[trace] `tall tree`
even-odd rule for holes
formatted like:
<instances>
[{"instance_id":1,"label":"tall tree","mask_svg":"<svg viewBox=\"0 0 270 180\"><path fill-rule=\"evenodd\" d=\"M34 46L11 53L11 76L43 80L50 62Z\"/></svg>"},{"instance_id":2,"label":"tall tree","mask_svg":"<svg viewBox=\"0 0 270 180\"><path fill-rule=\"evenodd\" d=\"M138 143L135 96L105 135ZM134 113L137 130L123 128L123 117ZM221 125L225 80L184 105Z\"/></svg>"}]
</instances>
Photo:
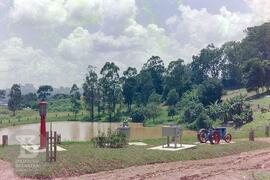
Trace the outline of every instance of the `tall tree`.
<instances>
[{"instance_id":1,"label":"tall tree","mask_svg":"<svg viewBox=\"0 0 270 180\"><path fill-rule=\"evenodd\" d=\"M79 112L81 108L80 98L81 96L79 89L76 84L73 84L73 85L70 91L71 100L72 108L72 112L74 113L75 119L76 120L77 115Z\"/></svg>"},{"instance_id":2,"label":"tall tree","mask_svg":"<svg viewBox=\"0 0 270 180\"><path fill-rule=\"evenodd\" d=\"M174 61L170 62L168 67L166 71L165 80L164 85L165 83L165 86L163 94L163 98L166 99L168 94L170 90L175 89L180 97L182 96L182 94L191 88L191 82L190 75L188 67L183 64L185 60L179 59L176 61Z\"/></svg>"},{"instance_id":3,"label":"tall tree","mask_svg":"<svg viewBox=\"0 0 270 180\"><path fill-rule=\"evenodd\" d=\"M238 88L242 87L243 83L243 76L241 66L243 58L243 51L240 42L226 42L222 47L223 51L223 55L225 63L223 68L222 71L222 79L224 87L229 88Z\"/></svg>"},{"instance_id":4,"label":"tall tree","mask_svg":"<svg viewBox=\"0 0 270 180\"><path fill-rule=\"evenodd\" d=\"M223 90L223 86L221 82L218 79L210 78L206 80L199 86L198 94L200 101L205 105L209 105L216 102L217 101L219 102L221 99L222 94Z\"/></svg>"},{"instance_id":5,"label":"tall tree","mask_svg":"<svg viewBox=\"0 0 270 180\"><path fill-rule=\"evenodd\" d=\"M142 71L146 71L150 72L152 80L152 82L154 86L156 93L161 94L162 94L163 90L163 77L165 70L164 63L162 59L158 56L152 56L143 66Z\"/></svg>"},{"instance_id":6,"label":"tall tree","mask_svg":"<svg viewBox=\"0 0 270 180\"><path fill-rule=\"evenodd\" d=\"M250 27L246 29L247 36L242 40L242 44L245 50L245 59L247 60L251 58L268 59L270 59L270 23L265 23L265 24L258 26Z\"/></svg>"},{"instance_id":7,"label":"tall tree","mask_svg":"<svg viewBox=\"0 0 270 180\"><path fill-rule=\"evenodd\" d=\"M176 90L174 89L172 89L168 94L167 101L166 99L166 104L170 106L175 106L179 99L179 96Z\"/></svg>"},{"instance_id":8,"label":"tall tree","mask_svg":"<svg viewBox=\"0 0 270 180\"><path fill-rule=\"evenodd\" d=\"M6 95L6 91L4 90L0 90L0 99L4 99Z\"/></svg>"},{"instance_id":9,"label":"tall tree","mask_svg":"<svg viewBox=\"0 0 270 180\"><path fill-rule=\"evenodd\" d=\"M221 71L224 65L224 60L222 56L222 49L218 48L216 48L212 43L205 48L201 50L199 55L197 56L193 56L193 60L191 64L193 75L193 80L195 83L199 83L199 84L208 77L215 78L219 78L221 74Z\"/></svg>"},{"instance_id":10,"label":"tall tree","mask_svg":"<svg viewBox=\"0 0 270 180\"><path fill-rule=\"evenodd\" d=\"M247 90L256 90L258 93L259 88L264 86L265 78L265 71L264 66L262 61L258 59L250 59L246 64L244 69L246 80L246 86Z\"/></svg>"},{"instance_id":11,"label":"tall tree","mask_svg":"<svg viewBox=\"0 0 270 180\"><path fill-rule=\"evenodd\" d=\"M270 89L270 77L269 79L270 75L270 62L266 61L265 60L264 67L264 71L265 75L264 76L264 85L266 88L268 92Z\"/></svg>"},{"instance_id":12,"label":"tall tree","mask_svg":"<svg viewBox=\"0 0 270 180\"><path fill-rule=\"evenodd\" d=\"M49 97L50 96L53 91L53 90L52 86L48 85L44 85L40 86L37 92L38 96L39 99L42 100L46 100L48 96Z\"/></svg>"},{"instance_id":13,"label":"tall tree","mask_svg":"<svg viewBox=\"0 0 270 180\"><path fill-rule=\"evenodd\" d=\"M17 109L18 111L21 107L22 97L20 86L18 84L14 84L11 88L9 96L10 97L8 102L8 106L9 110L13 112L13 116L15 116Z\"/></svg>"},{"instance_id":14,"label":"tall tree","mask_svg":"<svg viewBox=\"0 0 270 180\"><path fill-rule=\"evenodd\" d=\"M120 82L119 75L118 70L119 72L119 67L117 66L112 62L106 62L104 66L102 68L100 73L102 76L101 81L103 92L105 99L106 104L107 102L107 107L109 115L109 119L111 122L112 118L112 113L115 113L115 109L118 99L119 101L119 96L116 95L120 93L118 93L120 88Z\"/></svg>"},{"instance_id":15,"label":"tall tree","mask_svg":"<svg viewBox=\"0 0 270 180\"><path fill-rule=\"evenodd\" d=\"M36 93L27 93L29 94L22 95L22 106L24 107L37 108L37 99L38 101Z\"/></svg>"},{"instance_id":16,"label":"tall tree","mask_svg":"<svg viewBox=\"0 0 270 180\"><path fill-rule=\"evenodd\" d=\"M94 121L94 109L98 85L98 77L95 71L95 67L91 66L89 66L88 69L88 73L86 76L85 81L83 85L83 94L85 102L86 105L89 112L90 112L91 120Z\"/></svg>"},{"instance_id":17,"label":"tall tree","mask_svg":"<svg viewBox=\"0 0 270 180\"><path fill-rule=\"evenodd\" d=\"M143 105L146 105L148 103L148 99L152 92L155 91L155 90L151 76L151 73L147 71L142 71L138 74L137 79L138 84L137 87L137 92L135 96L136 96L137 103L139 106L142 102Z\"/></svg>"},{"instance_id":18,"label":"tall tree","mask_svg":"<svg viewBox=\"0 0 270 180\"><path fill-rule=\"evenodd\" d=\"M136 78L137 72L136 68L128 67L128 69L127 70L123 72L124 78L123 87L123 91L124 101L127 105L128 106L128 110L129 112L131 111L131 107L135 96L137 84L137 82Z\"/></svg>"}]
</instances>

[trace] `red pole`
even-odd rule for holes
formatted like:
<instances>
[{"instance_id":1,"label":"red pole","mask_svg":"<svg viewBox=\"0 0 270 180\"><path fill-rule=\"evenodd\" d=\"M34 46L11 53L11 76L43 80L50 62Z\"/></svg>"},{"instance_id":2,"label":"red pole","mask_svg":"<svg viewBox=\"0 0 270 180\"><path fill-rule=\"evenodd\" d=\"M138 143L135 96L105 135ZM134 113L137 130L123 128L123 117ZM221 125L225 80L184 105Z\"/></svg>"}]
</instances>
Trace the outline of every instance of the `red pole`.
<instances>
[{"instance_id":1,"label":"red pole","mask_svg":"<svg viewBox=\"0 0 270 180\"><path fill-rule=\"evenodd\" d=\"M41 116L40 132L40 149L42 149L46 148L46 116L43 115L44 116Z\"/></svg>"}]
</instances>

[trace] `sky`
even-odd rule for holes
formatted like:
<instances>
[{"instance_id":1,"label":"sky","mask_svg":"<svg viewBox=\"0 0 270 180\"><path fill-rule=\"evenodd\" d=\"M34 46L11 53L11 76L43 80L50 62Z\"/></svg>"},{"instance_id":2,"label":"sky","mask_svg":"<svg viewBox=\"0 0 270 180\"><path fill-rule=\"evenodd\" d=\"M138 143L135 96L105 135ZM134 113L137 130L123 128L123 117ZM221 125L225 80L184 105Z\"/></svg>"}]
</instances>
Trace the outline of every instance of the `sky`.
<instances>
[{"instance_id":1,"label":"sky","mask_svg":"<svg viewBox=\"0 0 270 180\"><path fill-rule=\"evenodd\" d=\"M98 72L106 61L113 61L123 70L130 66L140 69L145 62L153 55L160 56L164 61L166 66L171 61L181 58L187 63L192 62L192 55L197 55L201 49L212 43L220 47L224 42L241 40L245 35L244 30L248 27L258 25L270 21L270 0L265 0L0 0L0 88L10 87L15 83L31 83L37 86L47 84L57 87L64 86L70 88L74 82L81 87L89 64L96 67Z\"/></svg>"}]
</instances>

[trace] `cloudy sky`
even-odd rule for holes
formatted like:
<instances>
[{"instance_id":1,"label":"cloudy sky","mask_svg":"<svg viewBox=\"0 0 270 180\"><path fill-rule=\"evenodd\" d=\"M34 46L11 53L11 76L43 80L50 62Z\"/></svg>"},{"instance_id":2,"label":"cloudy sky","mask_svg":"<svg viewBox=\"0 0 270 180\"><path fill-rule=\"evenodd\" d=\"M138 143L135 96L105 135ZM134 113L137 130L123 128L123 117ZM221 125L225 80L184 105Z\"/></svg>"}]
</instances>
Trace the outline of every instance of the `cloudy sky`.
<instances>
[{"instance_id":1,"label":"cloudy sky","mask_svg":"<svg viewBox=\"0 0 270 180\"><path fill-rule=\"evenodd\" d=\"M243 30L250 26L259 25L270 20L270 0L265 0L0 0L0 88L10 87L14 83L32 83L36 86L43 84L50 84L57 87L62 86L71 86L74 82L81 86L88 64L99 68L107 61L113 61L122 69L132 66L140 68L145 61L153 55L159 55L167 65L170 61L182 58L187 62L191 62L191 56L198 53L200 49L212 42L218 46L226 41L239 40L245 36Z\"/></svg>"}]
</instances>

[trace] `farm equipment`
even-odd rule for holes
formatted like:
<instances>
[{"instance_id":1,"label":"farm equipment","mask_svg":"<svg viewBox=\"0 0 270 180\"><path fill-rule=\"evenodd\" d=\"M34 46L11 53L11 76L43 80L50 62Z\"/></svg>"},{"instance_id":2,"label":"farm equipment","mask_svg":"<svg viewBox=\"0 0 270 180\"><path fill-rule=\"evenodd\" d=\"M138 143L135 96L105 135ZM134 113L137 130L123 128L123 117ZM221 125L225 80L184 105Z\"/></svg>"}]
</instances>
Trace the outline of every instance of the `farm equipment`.
<instances>
[{"instance_id":1,"label":"farm equipment","mask_svg":"<svg viewBox=\"0 0 270 180\"><path fill-rule=\"evenodd\" d=\"M223 139L226 143L230 143L232 139L232 138L231 134L227 133L227 131L225 127L220 127L222 128L216 128L202 129L198 132L197 136L200 143L205 143L209 140L211 144L219 144L221 139Z\"/></svg>"}]
</instances>

